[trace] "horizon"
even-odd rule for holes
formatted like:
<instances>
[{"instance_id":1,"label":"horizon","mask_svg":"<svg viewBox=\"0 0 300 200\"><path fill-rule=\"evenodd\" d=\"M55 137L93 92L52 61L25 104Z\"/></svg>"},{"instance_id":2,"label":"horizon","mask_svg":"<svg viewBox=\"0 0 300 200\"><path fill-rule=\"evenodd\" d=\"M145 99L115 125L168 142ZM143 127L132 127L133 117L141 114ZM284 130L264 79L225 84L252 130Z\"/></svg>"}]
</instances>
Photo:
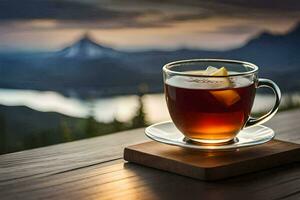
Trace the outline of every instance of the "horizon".
<instances>
[{"instance_id":1,"label":"horizon","mask_svg":"<svg viewBox=\"0 0 300 200\"><path fill-rule=\"evenodd\" d=\"M145 0L137 2L133 0L119 1L112 1L94 0L84 1L80 0L72 1L63 0L58 2L51 0L40 1L34 0L26 0L21 3L16 0L0 1L0 25L6 28L0 29L0 51L55 51L71 44L81 37L85 32L89 32L97 43L106 45L116 49L127 51L150 50L154 49L163 50L170 50L184 48L207 50L226 50L241 46L254 36L265 31L277 34L284 34L294 27L300 19L300 3L289 0L291 4L279 1L275 3L255 1L247 2L229 0L225 3L220 0L209 2L201 2L190 0L183 4L179 1L168 1L159 4L155 1Z\"/></svg>"}]
</instances>

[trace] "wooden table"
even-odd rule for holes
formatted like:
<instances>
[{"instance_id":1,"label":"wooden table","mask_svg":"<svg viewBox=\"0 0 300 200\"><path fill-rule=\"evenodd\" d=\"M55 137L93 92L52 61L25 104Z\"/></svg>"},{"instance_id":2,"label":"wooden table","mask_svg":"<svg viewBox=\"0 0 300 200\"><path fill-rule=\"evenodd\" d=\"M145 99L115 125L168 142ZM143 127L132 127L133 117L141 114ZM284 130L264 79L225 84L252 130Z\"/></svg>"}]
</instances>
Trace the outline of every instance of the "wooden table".
<instances>
[{"instance_id":1,"label":"wooden table","mask_svg":"<svg viewBox=\"0 0 300 200\"><path fill-rule=\"evenodd\" d=\"M122 158L123 147L149 140L144 136L143 129L137 129L105 136L30 150L0 156L0 199L116 199L181 199L185 196L185 199L262 199L266 200L275 199L300 199L300 163L249 174L215 182L205 182L125 162ZM277 134L276 138L291 142L300 143L300 109L277 114L267 125L273 128Z\"/></svg>"}]
</instances>

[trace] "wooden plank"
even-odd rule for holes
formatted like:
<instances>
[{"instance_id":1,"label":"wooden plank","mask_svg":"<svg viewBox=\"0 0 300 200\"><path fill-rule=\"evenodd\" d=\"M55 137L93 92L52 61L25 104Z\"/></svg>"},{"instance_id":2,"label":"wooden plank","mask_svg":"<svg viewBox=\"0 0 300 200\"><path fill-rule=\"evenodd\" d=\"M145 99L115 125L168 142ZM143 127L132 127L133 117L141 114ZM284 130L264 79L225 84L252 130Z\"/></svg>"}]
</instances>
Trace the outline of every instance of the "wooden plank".
<instances>
[{"instance_id":1,"label":"wooden plank","mask_svg":"<svg viewBox=\"0 0 300 200\"><path fill-rule=\"evenodd\" d=\"M1 200L12 199L92 199L184 199L192 199L196 198L207 199L278 199L290 196L295 198L299 197L300 185L300 164L293 164L288 166L271 169L219 181L211 182L204 182L178 175L153 169L130 163L120 163L104 167L98 166L93 166L54 175L16 182L0 187Z\"/></svg>"},{"instance_id":2,"label":"wooden plank","mask_svg":"<svg viewBox=\"0 0 300 200\"><path fill-rule=\"evenodd\" d=\"M300 145L298 144L276 140L273 140L269 142L258 146L247 148L243 148L238 150L224 151L207 152L195 149L184 149L180 147L163 144L153 141L126 147L124 151L124 159L128 161L162 170L167 171L202 180L216 180L221 179L269 168L298 161L300 161Z\"/></svg>"}]
</instances>

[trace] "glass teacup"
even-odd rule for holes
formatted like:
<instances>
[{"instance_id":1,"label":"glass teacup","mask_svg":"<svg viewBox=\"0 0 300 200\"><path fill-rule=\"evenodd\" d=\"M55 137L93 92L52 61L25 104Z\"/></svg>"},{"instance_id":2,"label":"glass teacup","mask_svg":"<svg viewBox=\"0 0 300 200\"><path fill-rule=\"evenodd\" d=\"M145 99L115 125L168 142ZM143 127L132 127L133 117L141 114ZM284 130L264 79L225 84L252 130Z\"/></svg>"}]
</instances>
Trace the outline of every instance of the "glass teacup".
<instances>
[{"instance_id":1,"label":"glass teacup","mask_svg":"<svg viewBox=\"0 0 300 200\"><path fill-rule=\"evenodd\" d=\"M165 94L170 115L177 128L191 141L205 143L218 144L232 141L241 129L260 124L265 122L274 116L278 109L280 103L281 95L280 89L272 80L257 78L258 68L256 65L246 62L230 60L210 59L194 59L192 60L186 60L178 61L167 64L163 67ZM257 87L267 87L273 90L276 99L275 104L271 111L259 118L253 118L250 115L254 100ZM200 73L207 69L207 67L213 67L218 68L225 67L228 72L228 76L221 75L213 76Z\"/></svg>"}]
</instances>

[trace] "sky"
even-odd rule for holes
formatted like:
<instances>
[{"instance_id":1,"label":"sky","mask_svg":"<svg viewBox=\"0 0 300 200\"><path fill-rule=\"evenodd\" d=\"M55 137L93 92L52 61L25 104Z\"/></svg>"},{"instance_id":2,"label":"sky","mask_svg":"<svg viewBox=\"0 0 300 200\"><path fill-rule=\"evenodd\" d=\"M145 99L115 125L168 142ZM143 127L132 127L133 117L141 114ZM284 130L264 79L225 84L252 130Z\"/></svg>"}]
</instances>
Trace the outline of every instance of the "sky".
<instances>
[{"instance_id":1,"label":"sky","mask_svg":"<svg viewBox=\"0 0 300 200\"><path fill-rule=\"evenodd\" d=\"M253 0L249 1L237 0L118 0L10 0L0 0L0 50L4 51L19 50L56 50L68 45L75 41L87 32L99 43L119 49L124 50L157 49L194 48L214 50L224 50L240 46L263 31L267 31L277 34L283 34L295 26L300 18L300 0Z\"/></svg>"}]
</instances>

